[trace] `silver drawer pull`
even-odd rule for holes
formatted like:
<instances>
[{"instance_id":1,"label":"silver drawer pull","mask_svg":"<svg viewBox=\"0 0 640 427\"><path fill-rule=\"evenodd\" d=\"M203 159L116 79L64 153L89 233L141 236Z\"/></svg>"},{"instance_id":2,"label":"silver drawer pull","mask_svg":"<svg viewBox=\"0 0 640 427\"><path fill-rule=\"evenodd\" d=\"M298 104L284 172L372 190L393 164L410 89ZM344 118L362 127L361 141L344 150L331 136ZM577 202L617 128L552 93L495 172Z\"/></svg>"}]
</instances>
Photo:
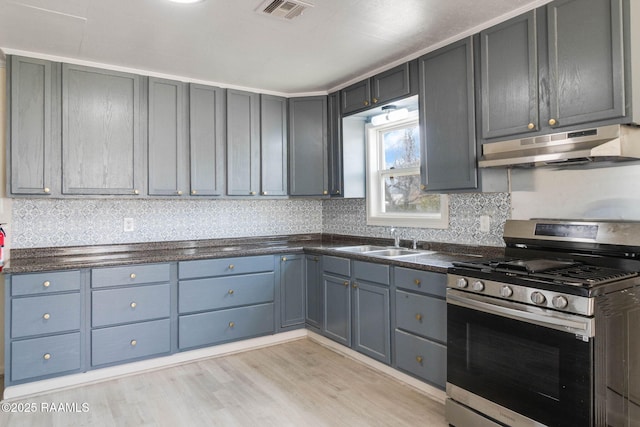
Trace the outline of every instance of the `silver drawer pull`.
<instances>
[{"instance_id":1,"label":"silver drawer pull","mask_svg":"<svg viewBox=\"0 0 640 427\"><path fill-rule=\"evenodd\" d=\"M130 276L131 279L135 279L136 278L136 274L135 273L131 273Z\"/></svg>"},{"instance_id":2,"label":"silver drawer pull","mask_svg":"<svg viewBox=\"0 0 640 427\"><path fill-rule=\"evenodd\" d=\"M416 356L416 362L420 364L422 364L423 361L423 357L421 356Z\"/></svg>"},{"instance_id":3,"label":"silver drawer pull","mask_svg":"<svg viewBox=\"0 0 640 427\"><path fill-rule=\"evenodd\" d=\"M43 283L43 287L48 288L51 284L51 282L50 281L46 281L44 282Z\"/></svg>"},{"instance_id":4,"label":"silver drawer pull","mask_svg":"<svg viewBox=\"0 0 640 427\"><path fill-rule=\"evenodd\" d=\"M137 341L134 339L135 340L131 340L130 343L130 344L132 347L137 345Z\"/></svg>"},{"instance_id":5,"label":"silver drawer pull","mask_svg":"<svg viewBox=\"0 0 640 427\"><path fill-rule=\"evenodd\" d=\"M137 307L137 303L135 302L131 302L130 305L131 308L134 309Z\"/></svg>"},{"instance_id":6,"label":"silver drawer pull","mask_svg":"<svg viewBox=\"0 0 640 427\"><path fill-rule=\"evenodd\" d=\"M232 328L236 325L235 324L234 322L229 322L228 326L230 327L228 328Z\"/></svg>"},{"instance_id":7,"label":"silver drawer pull","mask_svg":"<svg viewBox=\"0 0 640 427\"><path fill-rule=\"evenodd\" d=\"M234 293L234 291L235 290L232 289L228 290L228 294L231 295L235 294Z\"/></svg>"},{"instance_id":8,"label":"silver drawer pull","mask_svg":"<svg viewBox=\"0 0 640 427\"><path fill-rule=\"evenodd\" d=\"M49 320L51 316L50 315L49 313L46 313L42 316L44 320Z\"/></svg>"},{"instance_id":9,"label":"silver drawer pull","mask_svg":"<svg viewBox=\"0 0 640 427\"><path fill-rule=\"evenodd\" d=\"M43 355L43 359L45 360L49 360L51 358L51 354L50 353L46 353Z\"/></svg>"}]
</instances>

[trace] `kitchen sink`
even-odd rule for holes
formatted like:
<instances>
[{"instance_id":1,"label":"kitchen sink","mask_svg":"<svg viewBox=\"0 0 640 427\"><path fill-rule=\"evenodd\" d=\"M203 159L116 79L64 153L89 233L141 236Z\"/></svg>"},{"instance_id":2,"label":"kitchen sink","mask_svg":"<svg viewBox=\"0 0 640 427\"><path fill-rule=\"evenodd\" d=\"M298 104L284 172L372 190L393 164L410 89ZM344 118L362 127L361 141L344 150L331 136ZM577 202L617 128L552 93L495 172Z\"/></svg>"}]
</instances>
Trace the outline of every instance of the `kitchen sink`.
<instances>
[{"instance_id":1,"label":"kitchen sink","mask_svg":"<svg viewBox=\"0 0 640 427\"><path fill-rule=\"evenodd\" d=\"M361 245L357 246L352 246L335 248L338 250L349 252L361 253L366 252L379 251L387 249L387 248L382 246L366 245Z\"/></svg>"},{"instance_id":2,"label":"kitchen sink","mask_svg":"<svg viewBox=\"0 0 640 427\"><path fill-rule=\"evenodd\" d=\"M337 250L355 253L359 253L363 255L388 258L395 258L409 256L426 255L435 253L435 251L421 250L414 250L403 248L387 247L371 245L360 245L335 248Z\"/></svg>"},{"instance_id":3,"label":"kitchen sink","mask_svg":"<svg viewBox=\"0 0 640 427\"><path fill-rule=\"evenodd\" d=\"M371 251L366 253L366 255L374 256L387 257L395 257L411 255L416 255L424 253L422 251L405 249L401 248L394 248L390 249L375 251Z\"/></svg>"}]
</instances>

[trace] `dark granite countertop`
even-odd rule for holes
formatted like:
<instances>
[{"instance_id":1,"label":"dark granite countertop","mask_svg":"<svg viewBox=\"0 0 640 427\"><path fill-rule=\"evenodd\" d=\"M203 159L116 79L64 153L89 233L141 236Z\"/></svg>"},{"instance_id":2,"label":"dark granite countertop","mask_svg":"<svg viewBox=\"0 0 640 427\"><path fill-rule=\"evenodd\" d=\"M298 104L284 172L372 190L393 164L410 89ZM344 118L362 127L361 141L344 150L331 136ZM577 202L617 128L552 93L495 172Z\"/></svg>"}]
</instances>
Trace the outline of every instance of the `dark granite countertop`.
<instances>
[{"instance_id":1,"label":"dark granite countertop","mask_svg":"<svg viewBox=\"0 0 640 427\"><path fill-rule=\"evenodd\" d=\"M106 245L23 249L12 249L10 255L10 260L3 269L4 273L24 273L44 271L102 267L147 263L155 263L246 256L300 253L304 252L345 257L365 261L380 263L430 271L445 272L453 261L477 259L481 257L495 258L503 255L505 248L476 246L429 242L419 242L417 248L436 252L428 254L398 258L385 258L338 250L339 247L367 244L385 246L392 246L392 240L352 236L319 234L183 241ZM401 246L410 247L410 242L403 241Z\"/></svg>"}]
</instances>

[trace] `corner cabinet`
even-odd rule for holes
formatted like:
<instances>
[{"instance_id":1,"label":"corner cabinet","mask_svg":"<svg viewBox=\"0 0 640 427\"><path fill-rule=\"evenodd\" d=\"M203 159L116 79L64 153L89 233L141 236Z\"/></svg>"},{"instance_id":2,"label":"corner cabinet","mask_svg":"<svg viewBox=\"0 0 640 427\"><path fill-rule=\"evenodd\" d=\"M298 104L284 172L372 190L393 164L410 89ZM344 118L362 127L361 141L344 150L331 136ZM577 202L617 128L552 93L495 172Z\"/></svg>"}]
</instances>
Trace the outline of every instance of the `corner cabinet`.
<instances>
[{"instance_id":1,"label":"corner cabinet","mask_svg":"<svg viewBox=\"0 0 640 427\"><path fill-rule=\"evenodd\" d=\"M305 294L304 275L305 255L289 255L280 256L279 271L279 312L280 316L279 329L281 331L293 329L304 328L305 318Z\"/></svg>"},{"instance_id":2,"label":"corner cabinet","mask_svg":"<svg viewBox=\"0 0 640 427\"><path fill-rule=\"evenodd\" d=\"M289 98L289 195L294 196L325 196L329 194L328 186L327 115L327 96Z\"/></svg>"},{"instance_id":3,"label":"corner cabinet","mask_svg":"<svg viewBox=\"0 0 640 427\"><path fill-rule=\"evenodd\" d=\"M56 172L51 169L60 162L58 153L60 128L60 87L59 83L60 65L49 61L15 56L10 56L7 61L8 70L7 75L8 120L9 136L8 184L7 193L18 195L57 195L60 191Z\"/></svg>"},{"instance_id":4,"label":"corner cabinet","mask_svg":"<svg viewBox=\"0 0 640 427\"><path fill-rule=\"evenodd\" d=\"M424 191L443 192L478 188L478 181L476 162L475 114L474 101L474 74L473 39L469 37L419 58L419 74L421 146L421 187Z\"/></svg>"},{"instance_id":5,"label":"corner cabinet","mask_svg":"<svg viewBox=\"0 0 640 427\"><path fill-rule=\"evenodd\" d=\"M304 271L305 277L305 318L306 326L319 334L322 328L323 320L323 299L322 276L322 255L306 254L305 259Z\"/></svg>"},{"instance_id":6,"label":"corner cabinet","mask_svg":"<svg viewBox=\"0 0 640 427\"><path fill-rule=\"evenodd\" d=\"M132 74L63 63L62 68L62 193L72 195L134 195L143 193L143 163L143 139L141 135L141 91L143 87L140 76Z\"/></svg>"}]
</instances>

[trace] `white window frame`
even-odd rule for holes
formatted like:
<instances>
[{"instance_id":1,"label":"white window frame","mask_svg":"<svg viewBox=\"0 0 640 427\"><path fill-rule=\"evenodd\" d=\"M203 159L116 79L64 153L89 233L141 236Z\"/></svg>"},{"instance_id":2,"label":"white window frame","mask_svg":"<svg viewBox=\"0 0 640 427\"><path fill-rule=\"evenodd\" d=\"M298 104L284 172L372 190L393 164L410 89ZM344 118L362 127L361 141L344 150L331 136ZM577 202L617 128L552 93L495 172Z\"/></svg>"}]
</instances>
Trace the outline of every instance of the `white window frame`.
<instances>
[{"instance_id":1,"label":"white window frame","mask_svg":"<svg viewBox=\"0 0 640 427\"><path fill-rule=\"evenodd\" d=\"M417 214L413 213L386 213L383 208L384 200L384 178L389 175L397 176L420 175L420 167L415 167L399 169L384 169L384 157L382 139L382 135L385 131L417 124L418 120L418 112L414 111L405 119L391 123L377 126L366 124L366 152L367 166L366 195L367 225L384 226L398 226L418 228L427 228L446 229L449 225L449 215L448 196L440 194L440 214L428 213Z\"/></svg>"}]
</instances>

